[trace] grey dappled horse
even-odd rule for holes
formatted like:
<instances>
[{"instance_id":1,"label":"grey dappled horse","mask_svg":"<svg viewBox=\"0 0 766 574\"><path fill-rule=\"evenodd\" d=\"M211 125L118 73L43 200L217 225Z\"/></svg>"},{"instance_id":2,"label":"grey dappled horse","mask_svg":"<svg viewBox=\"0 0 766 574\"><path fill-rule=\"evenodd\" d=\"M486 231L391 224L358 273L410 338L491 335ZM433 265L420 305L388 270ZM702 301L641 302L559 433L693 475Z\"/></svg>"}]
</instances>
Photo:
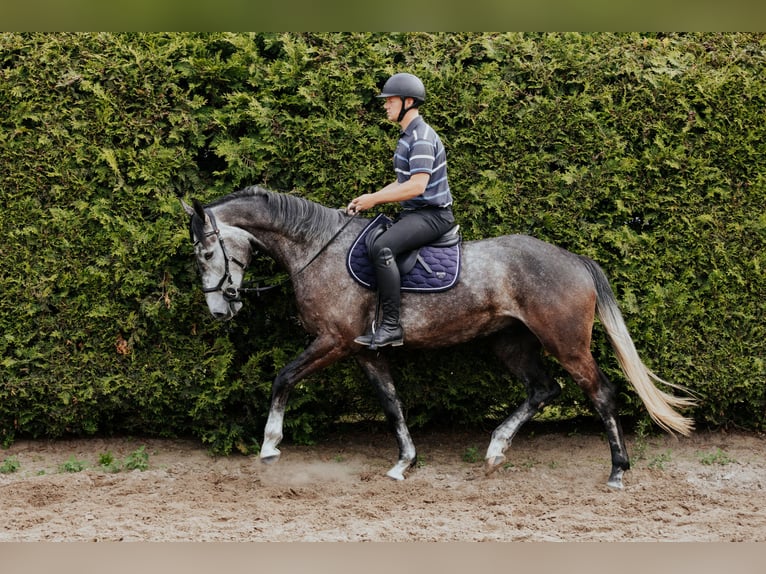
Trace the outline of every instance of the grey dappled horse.
<instances>
[{"instance_id":1,"label":"grey dappled horse","mask_svg":"<svg viewBox=\"0 0 766 574\"><path fill-rule=\"evenodd\" d=\"M653 419L665 430L689 435L694 424L674 410L692 405L694 401L659 390L652 380L666 384L641 363L606 277L594 261L528 236L510 235L462 243L462 274L455 288L441 294L402 294L401 318L408 348L446 347L484 336L505 366L525 384L528 398L493 432L485 457L488 474L504 462L506 451L520 427L560 393L560 387L544 370L540 352L544 349L557 359L589 398L604 423L611 451L612 469L607 485L622 489L622 476L630 464L617 411L615 389L595 362L590 350L593 319L597 312L623 370ZM229 320L241 309L242 278L255 250L268 254L290 274L302 325L315 339L301 354L280 371L273 382L271 402L260 457L265 463L278 460L287 397L298 381L343 358L353 355L375 388L398 441L399 459L386 475L399 481L415 462L416 453L391 376L386 352L373 352L353 342L371 322L375 311L375 294L352 281L344 262L349 247L369 221L295 196L250 186L207 205L182 206L190 216L190 229L208 308L216 319Z\"/></svg>"}]
</instances>

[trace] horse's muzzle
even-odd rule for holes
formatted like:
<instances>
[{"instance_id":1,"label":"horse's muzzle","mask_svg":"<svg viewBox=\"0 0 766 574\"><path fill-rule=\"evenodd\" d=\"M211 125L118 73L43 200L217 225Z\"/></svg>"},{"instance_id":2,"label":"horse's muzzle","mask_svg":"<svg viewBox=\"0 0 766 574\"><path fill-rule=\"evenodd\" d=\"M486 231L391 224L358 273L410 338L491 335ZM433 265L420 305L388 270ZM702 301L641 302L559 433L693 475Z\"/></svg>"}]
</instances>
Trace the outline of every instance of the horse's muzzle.
<instances>
[{"instance_id":1,"label":"horse's muzzle","mask_svg":"<svg viewBox=\"0 0 766 574\"><path fill-rule=\"evenodd\" d=\"M225 301L230 304L233 303L238 303L242 301L237 288L232 286L222 289L222 295Z\"/></svg>"}]
</instances>

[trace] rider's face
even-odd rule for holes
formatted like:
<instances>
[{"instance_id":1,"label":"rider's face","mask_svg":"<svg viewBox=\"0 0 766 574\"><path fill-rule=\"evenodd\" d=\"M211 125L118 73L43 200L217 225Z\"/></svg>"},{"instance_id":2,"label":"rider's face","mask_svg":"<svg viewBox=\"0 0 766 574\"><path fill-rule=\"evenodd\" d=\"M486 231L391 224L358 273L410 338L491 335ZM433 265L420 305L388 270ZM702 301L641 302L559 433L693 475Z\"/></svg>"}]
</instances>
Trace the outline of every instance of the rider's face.
<instances>
[{"instance_id":1,"label":"rider's face","mask_svg":"<svg viewBox=\"0 0 766 574\"><path fill-rule=\"evenodd\" d=\"M394 122L398 122L399 114L402 108L402 99L398 96L385 97L384 108L386 112L388 120Z\"/></svg>"}]
</instances>

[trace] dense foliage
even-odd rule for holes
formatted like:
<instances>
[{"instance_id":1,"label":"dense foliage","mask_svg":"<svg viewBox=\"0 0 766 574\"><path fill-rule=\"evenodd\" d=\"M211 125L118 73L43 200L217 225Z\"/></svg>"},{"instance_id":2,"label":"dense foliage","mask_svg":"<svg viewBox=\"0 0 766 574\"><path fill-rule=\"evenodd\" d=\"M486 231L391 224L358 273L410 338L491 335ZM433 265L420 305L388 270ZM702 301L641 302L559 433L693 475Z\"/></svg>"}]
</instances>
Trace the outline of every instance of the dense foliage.
<instances>
[{"instance_id":1,"label":"dense foliage","mask_svg":"<svg viewBox=\"0 0 766 574\"><path fill-rule=\"evenodd\" d=\"M99 433L194 434L220 452L257 448L274 374L305 345L289 287L250 301L235 321L224 325L210 321L199 287L179 198L209 200L254 182L340 207L359 192L372 191L391 178L390 155L397 137L374 96L389 74L407 69L423 77L429 95L422 114L440 131L448 150L457 217L466 239L516 232L532 234L598 260L609 274L642 358L661 376L691 388L702 400L693 414L700 424L766 429L765 300L766 170L766 37L759 34L173 34L56 34L0 34L0 361L0 439ZM399 350L396 375L412 423L478 424L504 415L523 395L478 343L454 353L413 354ZM338 420L374 419L380 411L358 368L350 360L309 379L292 394L286 424L290 438L309 441ZM643 416L638 399L625 385L598 326L593 349L604 370L621 385L624 414ZM565 390L560 404L571 409L587 408L577 387L553 364ZM265 258L250 273L268 276L279 271Z\"/></svg>"}]
</instances>

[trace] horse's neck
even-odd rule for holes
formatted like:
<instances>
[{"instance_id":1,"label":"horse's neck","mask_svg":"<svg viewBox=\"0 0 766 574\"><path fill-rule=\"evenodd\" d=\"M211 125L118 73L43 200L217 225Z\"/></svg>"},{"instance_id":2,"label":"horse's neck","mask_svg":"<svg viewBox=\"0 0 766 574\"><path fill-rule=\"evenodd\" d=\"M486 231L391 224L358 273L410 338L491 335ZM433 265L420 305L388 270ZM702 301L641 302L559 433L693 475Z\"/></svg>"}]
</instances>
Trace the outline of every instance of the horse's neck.
<instances>
[{"instance_id":1,"label":"horse's neck","mask_svg":"<svg viewBox=\"0 0 766 574\"><path fill-rule=\"evenodd\" d=\"M259 205L252 202L243 202L228 211L229 218L234 225L243 229L252 235L263 251L280 265L290 272L294 272L302 267L314 256L315 252L331 241L334 233L341 228L342 224L339 217L337 227L334 223L321 233L308 233L302 226L303 222L297 225L278 225L271 221L263 221L263 212L259 212ZM332 217L331 212L337 211L315 203L316 217Z\"/></svg>"}]
</instances>

